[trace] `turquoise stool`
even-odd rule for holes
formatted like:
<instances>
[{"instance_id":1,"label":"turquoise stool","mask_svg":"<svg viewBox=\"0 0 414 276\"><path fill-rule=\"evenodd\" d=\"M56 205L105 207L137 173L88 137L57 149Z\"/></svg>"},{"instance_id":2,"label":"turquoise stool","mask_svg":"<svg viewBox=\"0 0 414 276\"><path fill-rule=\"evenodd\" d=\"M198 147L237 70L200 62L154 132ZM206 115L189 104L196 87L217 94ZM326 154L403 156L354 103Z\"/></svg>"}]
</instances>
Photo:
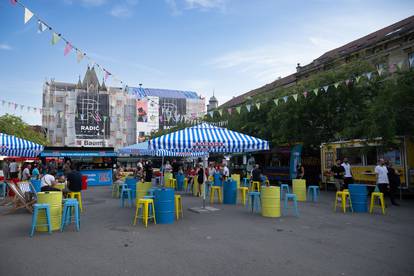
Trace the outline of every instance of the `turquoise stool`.
<instances>
[{"instance_id":1,"label":"turquoise stool","mask_svg":"<svg viewBox=\"0 0 414 276\"><path fill-rule=\"evenodd\" d=\"M251 207L251 212L254 213L254 211L259 212L260 212L261 208L261 203L260 192L250 192L248 193L249 199L249 203Z\"/></svg>"},{"instance_id":2,"label":"turquoise stool","mask_svg":"<svg viewBox=\"0 0 414 276\"><path fill-rule=\"evenodd\" d=\"M318 196L320 193L320 191L319 186L309 186L308 189L308 198L310 198L312 202L317 202L318 198Z\"/></svg>"},{"instance_id":3,"label":"turquoise stool","mask_svg":"<svg viewBox=\"0 0 414 276\"><path fill-rule=\"evenodd\" d=\"M284 204L284 210L286 210L291 209L288 206L288 201L291 200L293 201L293 207L295 210L295 214L298 218L299 214L297 204L297 198L296 194L292 194L288 193L285 195Z\"/></svg>"},{"instance_id":4,"label":"turquoise stool","mask_svg":"<svg viewBox=\"0 0 414 276\"><path fill-rule=\"evenodd\" d=\"M3 198L6 196L6 192L7 186L6 182L1 182L0 185L0 190L1 188L0 193L0 197Z\"/></svg>"},{"instance_id":5,"label":"turquoise stool","mask_svg":"<svg viewBox=\"0 0 414 276\"><path fill-rule=\"evenodd\" d=\"M249 179L247 178L243 178L243 187L249 187Z\"/></svg>"},{"instance_id":6,"label":"turquoise stool","mask_svg":"<svg viewBox=\"0 0 414 276\"><path fill-rule=\"evenodd\" d=\"M79 204L77 200L78 199L65 199L64 202L62 219L61 226L61 232L63 232L64 228L66 225L70 225L72 221L72 214L73 216L73 222L75 222L76 230L79 231L80 229L80 223L79 208Z\"/></svg>"},{"instance_id":7,"label":"turquoise stool","mask_svg":"<svg viewBox=\"0 0 414 276\"><path fill-rule=\"evenodd\" d=\"M34 211L32 217L32 224L31 228L30 237L33 237L35 230L36 226L48 226L48 231L50 235L52 233L50 215L50 205L48 204L35 204L33 205ZM43 224L39 225L37 223L37 218L40 210L44 210L45 211L45 215L47 220L47 224Z\"/></svg>"},{"instance_id":8,"label":"turquoise stool","mask_svg":"<svg viewBox=\"0 0 414 276\"><path fill-rule=\"evenodd\" d=\"M120 197L121 207L124 208L125 204L125 200L127 197L129 204L129 206L132 207L132 192L130 188L125 184L122 184L122 187Z\"/></svg>"},{"instance_id":9,"label":"turquoise stool","mask_svg":"<svg viewBox=\"0 0 414 276\"><path fill-rule=\"evenodd\" d=\"M288 194L290 193L290 189L288 184L281 184L280 188L281 196L282 200L284 198L284 194Z\"/></svg>"}]
</instances>

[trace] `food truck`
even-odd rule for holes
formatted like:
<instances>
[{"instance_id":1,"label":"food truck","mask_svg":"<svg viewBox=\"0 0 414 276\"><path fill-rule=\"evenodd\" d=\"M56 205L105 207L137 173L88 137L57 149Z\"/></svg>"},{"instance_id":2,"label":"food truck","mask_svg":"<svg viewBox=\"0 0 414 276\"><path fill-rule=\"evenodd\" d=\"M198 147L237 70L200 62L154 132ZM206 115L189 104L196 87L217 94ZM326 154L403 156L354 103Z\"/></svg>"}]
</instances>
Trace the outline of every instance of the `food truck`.
<instances>
[{"instance_id":1,"label":"food truck","mask_svg":"<svg viewBox=\"0 0 414 276\"><path fill-rule=\"evenodd\" d=\"M45 147L39 156L44 164L52 160L59 161L64 161L69 160L79 166L81 174L87 177L87 182L88 186L99 186L112 185L112 179L113 165L116 164L116 159L117 155L113 147Z\"/></svg>"},{"instance_id":2,"label":"food truck","mask_svg":"<svg viewBox=\"0 0 414 276\"><path fill-rule=\"evenodd\" d=\"M353 176L355 183L374 184L376 183L375 167L379 159L382 158L391 162L395 169L399 171L402 189L414 189L414 146L413 137L396 137L392 147L383 145L381 137L371 140L361 139L357 139L345 141L339 141L328 143L324 143L320 145L322 182L326 184L333 183L333 179L330 173L331 168L337 159L348 158L351 165Z\"/></svg>"}]
</instances>

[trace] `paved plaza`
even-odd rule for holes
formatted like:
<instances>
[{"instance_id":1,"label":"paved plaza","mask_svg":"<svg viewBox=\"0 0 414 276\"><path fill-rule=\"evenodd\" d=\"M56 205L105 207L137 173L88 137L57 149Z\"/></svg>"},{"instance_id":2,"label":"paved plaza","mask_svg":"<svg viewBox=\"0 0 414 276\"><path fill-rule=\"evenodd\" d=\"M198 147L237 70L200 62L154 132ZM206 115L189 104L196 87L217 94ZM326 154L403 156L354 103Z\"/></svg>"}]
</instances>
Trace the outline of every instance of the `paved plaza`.
<instances>
[{"instance_id":1,"label":"paved plaza","mask_svg":"<svg viewBox=\"0 0 414 276\"><path fill-rule=\"evenodd\" d=\"M120 208L119 201L110 197L110 187L95 187L83 192L85 210L81 218L81 231L76 233L71 225L63 233L55 232L51 235L37 232L33 238L29 237L31 214L24 212L0 216L0 275L226 275L378 275L414 275L414 215L414 202L404 200L399 207L389 207L386 215L333 213L333 192L323 192L318 203L299 203L300 217L286 216L274 220L251 214L248 209L238 205L215 205L222 210L214 213L204 214L191 213L187 208L201 205L200 199L190 196L183 196L185 210L183 219L171 225L149 225L147 229L141 224L133 227L132 222L134 210L130 208ZM0 207L1 214L6 211L6 207Z\"/></svg>"}]
</instances>

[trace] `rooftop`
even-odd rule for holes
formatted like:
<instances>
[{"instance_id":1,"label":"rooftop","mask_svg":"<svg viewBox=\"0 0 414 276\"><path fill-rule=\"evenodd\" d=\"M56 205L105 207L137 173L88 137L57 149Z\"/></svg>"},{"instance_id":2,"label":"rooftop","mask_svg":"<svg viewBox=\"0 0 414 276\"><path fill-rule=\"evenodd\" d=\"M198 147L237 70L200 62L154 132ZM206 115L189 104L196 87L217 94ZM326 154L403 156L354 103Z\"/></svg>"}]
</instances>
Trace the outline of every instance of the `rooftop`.
<instances>
[{"instance_id":1,"label":"rooftop","mask_svg":"<svg viewBox=\"0 0 414 276\"><path fill-rule=\"evenodd\" d=\"M198 99L200 98L197 94L196 92L190 91L175 90L167 89L148 88L136 87L129 87L129 93L136 95L138 98L142 98L148 96L154 96L162 98L166 98L187 99Z\"/></svg>"}]
</instances>

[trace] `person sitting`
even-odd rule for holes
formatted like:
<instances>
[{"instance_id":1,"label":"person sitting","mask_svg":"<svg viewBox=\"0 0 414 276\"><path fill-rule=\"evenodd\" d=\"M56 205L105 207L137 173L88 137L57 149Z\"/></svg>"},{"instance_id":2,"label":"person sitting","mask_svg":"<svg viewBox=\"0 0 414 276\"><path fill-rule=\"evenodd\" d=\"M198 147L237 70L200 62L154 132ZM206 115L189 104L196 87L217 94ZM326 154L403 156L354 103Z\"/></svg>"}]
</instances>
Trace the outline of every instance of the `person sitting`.
<instances>
[{"instance_id":1,"label":"person sitting","mask_svg":"<svg viewBox=\"0 0 414 276\"><path fill-rule=\"evenodd\" d=\"M76 168L72 165L71 171L68 173L67 178L67 185L66 190L69 192L80 192L82 188L82 176L78 169Z\"/></svg>"},{"instance_id":2,"label":"person sitting","mask_svg":"<svg viewBox=\"0 0 414 276\"><path fill-rule=\"evenodd\" d=\"M255 181L262 182L261 176L261 172L258 164L256 164L254 169L252 171L252 181Z\"/></svg>"},{"instance_id":3,"label":"person sitting","mask_svg":"<svg viewBox=\"0 0 414 276\"><path fill-rule=\"evenodd\" d=\"M54 170L45 174L41 179L41 190L42 192L49 191L61 191L61 190L54 187L53 186L57 184L57 182L55 178L56 174L56 171Z\"/></svg>"}]
</instances>

